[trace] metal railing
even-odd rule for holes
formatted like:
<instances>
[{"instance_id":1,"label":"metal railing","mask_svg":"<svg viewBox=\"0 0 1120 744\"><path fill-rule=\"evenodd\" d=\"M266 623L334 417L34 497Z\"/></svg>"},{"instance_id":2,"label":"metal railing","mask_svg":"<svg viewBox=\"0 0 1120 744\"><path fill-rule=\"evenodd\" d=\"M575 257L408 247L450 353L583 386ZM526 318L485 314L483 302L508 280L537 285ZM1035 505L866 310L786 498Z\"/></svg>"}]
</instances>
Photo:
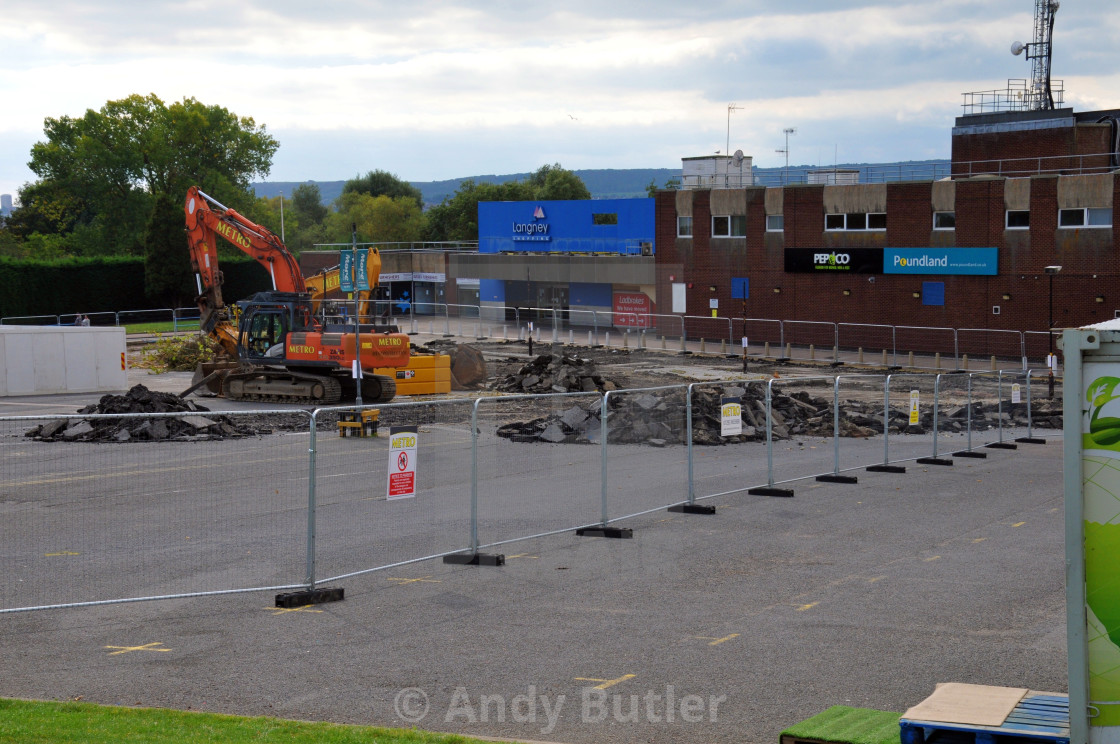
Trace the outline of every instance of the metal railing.
<instances>
[{"instance_id":1,"label":"metal railing","mask_svg":"<svg viewBox=\"0 0 1120 744\"><path fill-rule=\"evenodd\" d=\"M1018 442L1045 443L1038 435L1043 419L1060 433L1061 401L1042 407L1030 384L1039 372L854 375L728 380L632 390L402 402L379 406L381 427L408 427L414 435L415 490L398 499L386 491L385 471L404 466L385 437L342 437L331 428L345 409L0 417L0 493L11 498L0 531L0 613L247 592L306 589L437 557L456 562L482 559L481 551L563 532L604 535L659 509L712 514L705 500L741 494L792 495L791 485L807 479L852 484L855 470L905 472L905 462L948 464L947 449L956 457L983 456L979 448L1011 449ZM725 434L721 425L729 399L739 405L740 432ZM794 440L816 442L810 447L776 446ZM750 442L765 442L765 456Z\"/></svg>"}]
</instances>

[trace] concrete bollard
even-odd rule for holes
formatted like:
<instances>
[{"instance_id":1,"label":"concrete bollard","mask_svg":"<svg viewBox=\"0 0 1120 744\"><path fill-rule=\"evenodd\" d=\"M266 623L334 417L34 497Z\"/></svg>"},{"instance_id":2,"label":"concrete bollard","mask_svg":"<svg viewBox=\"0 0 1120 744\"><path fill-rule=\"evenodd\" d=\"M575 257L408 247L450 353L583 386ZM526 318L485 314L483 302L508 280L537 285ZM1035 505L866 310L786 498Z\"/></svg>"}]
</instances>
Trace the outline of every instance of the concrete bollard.
<instances>
[{"instance_id":1,"label":"concrete bollard","mask_svg":"<svg viewBox=\"0 0 1120 744\"><path fill-rule=\"evenodd\" d=\"M574 346L574 330L570 329L569 332L569 338L568 343L570 346Z\"/></svg>"},{"instance_id":2,"label":"concrete bollard","mask_svg":"<svg viewBox=\"0 0 1120 744\"><path fill-rule=\"evenodd\" d=\"M858 347L857 357L858 363L862 365L864 362L864 352L862 347Z\"/></svg>"},{"instance_id":3,"label":"concrete bollard","mask_svg":"<svg viewBox=\"0 0 1120 744\"><path fill-rule=\"evenodd\" d=\"M666 350L666 337L662 335L661 340L661 350Z\"/></svg>"},{"instance_id":4,"label":"concrete bollard","mask_svg":"<svg viewBox=\"0 0 1120 744\"><path fill-rule=\"evenodd\" d=\"M604 344L608 349L610 346L610 331L606 331L605 334L605 344Z\"/></svg>"},{"instance_id":5,"label":"concrete bollard","mask_svg":"<svg viewBox=\"0 0 1120 744\"><path fill-rule=\"evenodd\" d=\"M791 343L787 343L785 350L785 357L788 359L792 359L792 347Z\"/></svg>"},{"instance_id":6,"label":"concrete bollard","mask_svg":"<svg viewBox=\"0 0 1120 744\"><path fill-rule=\"evenodd\" d=\"M508 341L508 327L503 324L503 333L502 335L503 341Z\"/></svg>"},{"instance_id":7,"label":"concrete bollard","mask_svg":"<svg viewBox=\"0 0 1120 744\"><path fill-rule=\"evenodd\" d=\"M968 354L962 355L961 369L967 372L968 368Z\"/></svg>"},{"instance_id":8,"label":"concrete bollard","mask_svg":"<svg viewBox=\"0 0 1120 744\"><path fill-rule=\"evenodd\" d=\"M809 346L809 361L815 361L815 347L812 343Z\"/></svg>"},{"instance_id":9,"label":"concrete bollard","mask_svg":"<svg viewBox=\"0 0 1120 744\"><path fill-rule=\"evenodd\" d=\"M539 343L541 340L541 330L539 327L536 332L536 341Z\"/></svg>"},{"instance_id":10,"label":"concrete bollard","mask_svg":"<svg viewBox=\"0 0 1120 744\"><path fill-rule=\"evenodd\" d=\"M700 342L700 348L699 350L701 354L705 353L705 339L701 337Z\"/></svg>"},{"instance_id":11,"label":"concrete bollard","mask_svg":"<svg viewBox=\"0 0 1120 744\"><path fill-rule=\"evenodd\" d=\"M763 358L769 359L771 355L770 350L770 342L768 341L764 343Z\"/></svg>"},{"instance_id":12,"label":"concrete bollard","mask_svg":"<svg viewBox=\"0 0 1120 744\"><path fill-rule=\"evenodd\" d=\"M433 322L431 321L429 321L429 329L428 333L431 334L433 333Z\"/></svg>"},{"instance_id":13,"label":"concrete bollard","mask_svg":"<svg viewBox=\"0 0 1120 744\"><path fill-rule=\"evenodd\" d=\"M592 347L592 332L588 331L587 343L587 347L590 348Z\"/></svg>"},{"instance_id":14,"label":"concrete bollard","mask_svg":"<svg viewBox=\"0 0 1120 744\"><path fill-rule=\"evenodd\" d=\"M886 367L888 366L888 354L886 349L883 349L882 352L881 362L881 366Z\"/></svg>"},{"instance_id":15,"label":"concrete bollard","mask_svg":"<svg viewBox=\"0 0 1120 744\"><path fill-rule=\"evenodd\" d=\"M941 356L940 352L935 352L935 358L934 362L936 371L941 369Z\"/></svg>"},{"instance_id":16,"label":"concrete bollard","mask_svg":"<svg viewBox=\"0 0 1120 744\"><path fill-rule=\"evenodd\" d=\"M519 342L524 340L524 334L523 336L524 329L522 329L519 325L518 330L518 334L517 341L520 341Z\"/></svg>"},{"instance_id":17,"label":"concrete bollard","mask_svg":"<svg viewBox=\"0 0 1120 744\"><path fill-rule=\"evenodd\" d=\"M629 332L627 331L624 335L624 339L623 348L629 348Z\"/></svg>"},{"instance_id":18,"label":"concrete bollard","mask_svg":"<svg viewBox=\"0 0 1120 744\"><path fill-rule=\"evenodd\" d=\"M914 355L913 351L908 353L908 360L907 364L908 368L914 368Z\"/></svg>"},{"instance_id":19,"label":"concrete bollard","mask_svg":"<svg viewBox=\"0 0 1120 744\"><path fill-rule=\"evenodd\" d=\"M682 334L680 341L680 351L683 353L687 351L686 340L686 335Z\"/></svg>"},{"instance_id":20,"label":"concrete bollard","mask_svg":"<svg viewBox=\"0 0 1120 744\"><path fill-rule=\"evenodd\" d=\"M726 344L726 340L721 340L721 345L720 352L721 356L726 356L727 352Z\"/></svg>"},{"instance_id":21,"label":"concrete bollard","mask_svg":"<svg viewBox=\"0 0 1120 744\"><path fill-rule=\"evenodd\" d=\"M992 354L991 359L991 371L996 371L997 369L997 363L996 356Z\"/></svg>"}]
</instances>

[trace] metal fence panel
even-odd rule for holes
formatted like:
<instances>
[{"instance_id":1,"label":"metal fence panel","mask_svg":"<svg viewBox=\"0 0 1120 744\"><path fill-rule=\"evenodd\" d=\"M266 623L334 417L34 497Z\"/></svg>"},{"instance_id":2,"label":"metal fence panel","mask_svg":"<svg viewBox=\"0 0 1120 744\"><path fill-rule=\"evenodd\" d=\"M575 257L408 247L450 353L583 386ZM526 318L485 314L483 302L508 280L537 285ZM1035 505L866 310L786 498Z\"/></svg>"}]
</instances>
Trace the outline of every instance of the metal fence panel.
<instances>
[{"instance_id":1,"label":"metal fence panel","mask_svg":"<svg viewBox=\"0 0 1120 744\"><path fill-rule=\"evenodd\" d=\"M838 376L835 391L839 405L837 453L834 468L835 473L864 468L882 462L883 419L885 375L860 374ZM830 411L827 421L831 422L833 418Z\"/></svg>"},{"instance_id":2,"label":"metal fence panel","mask_svg":"<svg viewBox=\"0 0 1120 744\"><path fill-rule=\"evenodd\" d=\"M931 456L933 448L933 421L935 394L935 378L929 374L890 374L887 379L886 401L888 405L889 432L883 446L887 463L893 463ZM910 424L912 400L917 412L917 423ZM916 398L911 397L916 393Z\"/></svg>"},{"instance_id":3,"label":"metal fence panel","mask_svg":"<svg viewBox=\"0 0 1120 744\"><path fill-rule=\"evenodd\" d=\"M774 483L783 483L833 472L834 456L832 416L834 384L834 377L807 377L803 378L784 378L772 384L771 413L773 424L773 453Z\"/></svg>"},{"instance_id":4,"label":"metal fence panel","mask_svg":"<svg viewBox=\"0 0 1120 744\"><path fill-rule=\"evenodd\" d=\"M308 414L297 412L224 413L217 427L264 431L275 428L279 433L208 440L206 422L219 421L215 414L120 416L21 417L0 419L0 515L0 609L293 586L305 580ZM61 441L40 441L25 434L43 425L60 430ZM194 432L187 441L170 441L158 437L183 428ZM103 428L108 431L96 441L86 441Z\"/></svg>"},{"instance_id":5,"label":"metal fence panel","mask_svg":"<svg viewBox=\"0 0 1120 744\"><path fill-rule=\"evenodd\" d=\"M534 536L572 529L599 521L600 509L601 427L600 422L601 394L593 392L480 399L478 404L477 475L477 532L480 545L486 547Z\"/></svg>"},{"instance_id":6,"label":"metal fence panel","mask_svg":"<svg viewBox=\"0 0 1120 744\"><path fill-rule=\"evenodd\" d=\"M791 356L815 360L833 360L837 358L834 352L837 338L837 325L830 322L804 321L783 321L783 326L786 344L791 346Z\"/></svg>"},{"instance_id":7,"label":"metal fence panel","mask_svg":"<svg viewBox=\"0 0 1120 744\"><path fill-rule=\"evenodd\" d=\"M340 436L337 418L354 407L322 409L316 412L315 499L316 508L315 575L320 582L467 549L469 543L472 400L460 400L380 405L378 437ZM389 434L394 426L418 426L415 456L415 496L388 499L389 471L398 464L390 448Z\"/></svg>"},{"instance_id":8,"label":"metal fence panel","mask_svg":"<svg viewBox=\"0 0 1120 744\"><path fill-rule=\"evenodd\" d=\"M685 501L688 495L686 434L687 430L686 407L687 385L662 387L609 392L605 397L607 413L607 445L604 451L606 472L605 482L608 520L617 520Z\"/></svg>"},{"instance_id":9,"label":"metal fence panel","mask_svg":"<svg viewBox=\"0 0 1120 744\"><path fill-rule=\"evenodd\" d=\"M968 355L971 359L988 364L991 357L997 357L997 366L1004 367L1009 363L1015 368L1022 368L1024 353L1023 335L1019 331L992 329L958 329L959 351L961 355Z\"/></svg>"},{"instance_id":10,"label":"metal fence panel","mask_svg":"<svg viewBox=\"0 0 1120 744\"><path fill-rule=\"evenodd\" d=\"M748 488L767 483L766 430L765 402L766 380L693 383L691 387L692 445L691 452L691 498L701 500L725 494L744 493ZM722 436L721 402L725 398L738 398L740 402L741 434Z\"/></svg>"}]
</instances>

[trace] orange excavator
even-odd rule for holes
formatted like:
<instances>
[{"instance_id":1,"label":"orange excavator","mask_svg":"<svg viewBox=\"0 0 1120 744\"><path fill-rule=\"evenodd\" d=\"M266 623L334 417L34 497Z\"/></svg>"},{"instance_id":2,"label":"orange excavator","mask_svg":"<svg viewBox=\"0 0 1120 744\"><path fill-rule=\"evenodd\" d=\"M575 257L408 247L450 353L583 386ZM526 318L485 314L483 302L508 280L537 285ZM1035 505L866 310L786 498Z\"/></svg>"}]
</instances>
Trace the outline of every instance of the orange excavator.
<instances>
[{"instance_id":1,"label":"orange excavator","mask_svg":"<svg viewBox=\"0 0 1120 744\"><path fill-rule=\"evenodd\" d=\"M360 365L362 402L384 403L396 396L395 379L386 372L410 366L410 338L392 326L371 324L326 324L315 317L310 293L295 258L275 233L249 220L193 186L187 192L185 204L186 225L191 262L198 283L201 332L216 340L229 358L203 377L210 389L232 399L326 405L356 398L358 381L352 371ZM235 323L221 293L222 276L219 270L216 241L219 235L266 267L275 288L237 303L240 320Z\"/></svg>"}]
</instances>

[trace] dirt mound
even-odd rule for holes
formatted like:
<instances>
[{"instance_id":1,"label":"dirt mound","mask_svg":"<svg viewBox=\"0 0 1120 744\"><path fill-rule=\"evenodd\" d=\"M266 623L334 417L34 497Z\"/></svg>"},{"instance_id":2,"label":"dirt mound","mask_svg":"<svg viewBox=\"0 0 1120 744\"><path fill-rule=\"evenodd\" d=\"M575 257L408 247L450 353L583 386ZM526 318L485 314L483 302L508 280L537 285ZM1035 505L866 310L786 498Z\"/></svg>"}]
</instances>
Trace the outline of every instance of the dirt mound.
<instances>
[{"instance_id":1,"label":"dirt mound","mask_svg":"<svg viewBox=\"0 0 1120 744\"><path fill-rule=\"evenodd\" d=\"M275 426L260 427L252 420L209 414L209 409L173 394L152 391L141 385L136 385L123 395L104 395L99 402L80 409L77 413L92 416L85 419L60 419L48 422L25 432L25 436L42 441L95 442L161 441L176 440L208 440L251 436L272 432ZM169 416L121 418L103 418L91 417L100 414L182 414Z\"/></svg>"}]
</instances>

